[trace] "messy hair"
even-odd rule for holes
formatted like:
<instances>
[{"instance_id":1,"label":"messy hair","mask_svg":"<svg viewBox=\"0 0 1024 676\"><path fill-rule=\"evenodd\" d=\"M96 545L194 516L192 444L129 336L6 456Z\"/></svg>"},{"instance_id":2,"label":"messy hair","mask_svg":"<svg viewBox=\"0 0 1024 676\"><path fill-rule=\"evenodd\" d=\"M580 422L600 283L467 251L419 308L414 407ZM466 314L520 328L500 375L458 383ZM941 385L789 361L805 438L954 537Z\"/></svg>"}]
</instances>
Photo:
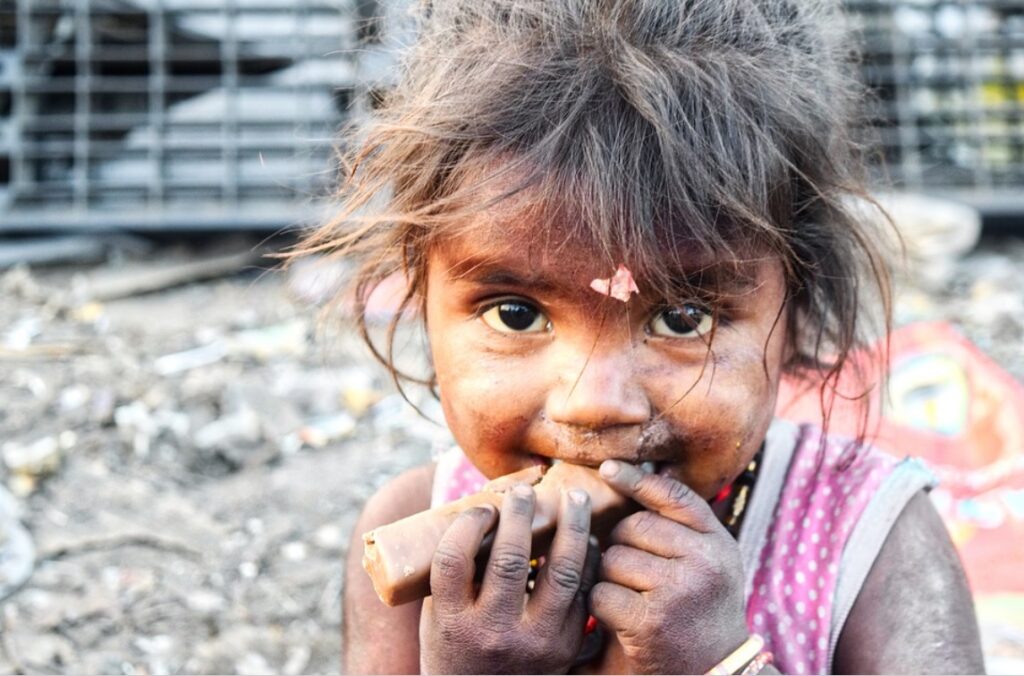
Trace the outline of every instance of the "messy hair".
<instances>
[{"instance_id":1,"label":"messy hair","mask_svg":"<svg viewBox=\"0 0 1024 676\"><path fill-rule=\"evenodd\" d=\"M677 272L690 251L740 265L754 256L780 259L786 280L790 354L787 371L823 377L822 403L835 396L839 373L864 341L866 307L877 308L887 329L891 297L884 251L871 221L850 205L868 197L856 113L864 92L853 75L854 54L835 3L796 0L440 0L419 7L416 42L400 63L400 81L344 140L344 171L338 215L306 235L290 256L324 253L354 261L355 317L374 354L399 378L391 347L401 313L393 318L386 347L378 350L368 338L366 304L370 291L391 274L402 273L408 281L402 312L424 302L427 252L483 210L521 194L572 219L538 218L533 226L540 232L555 223L570 223L566 238L586 241L670 299L686 295Z\"/></svg>"}]
</instances>

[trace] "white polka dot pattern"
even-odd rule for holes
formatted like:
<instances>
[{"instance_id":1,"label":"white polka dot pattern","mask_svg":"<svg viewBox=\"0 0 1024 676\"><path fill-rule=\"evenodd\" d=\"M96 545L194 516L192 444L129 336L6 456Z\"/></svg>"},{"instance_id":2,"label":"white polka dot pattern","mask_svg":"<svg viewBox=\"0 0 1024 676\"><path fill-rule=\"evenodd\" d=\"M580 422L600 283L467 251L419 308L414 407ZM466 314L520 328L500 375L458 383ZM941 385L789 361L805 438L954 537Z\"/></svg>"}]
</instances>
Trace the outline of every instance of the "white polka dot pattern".
<instances>
[{"instance_id":1,"label":"white polka dot pattern","mask_svg":"<svg viewBox=\"0 0 1024 676\"><path fill-rule=\"evenodd\" d=\"M770 528L771 532L760 555L760 565L754 576L753 592L747 603L748 626L765 638L767 646L775 653L776 665L785 674L827 673L833 599L843 547L863 511L883 480L895 468L895 459L870 448L859 449L851 462L846 439L829 438L821 449L821 430L803 425Z\"/></svg>"}]
</instances>

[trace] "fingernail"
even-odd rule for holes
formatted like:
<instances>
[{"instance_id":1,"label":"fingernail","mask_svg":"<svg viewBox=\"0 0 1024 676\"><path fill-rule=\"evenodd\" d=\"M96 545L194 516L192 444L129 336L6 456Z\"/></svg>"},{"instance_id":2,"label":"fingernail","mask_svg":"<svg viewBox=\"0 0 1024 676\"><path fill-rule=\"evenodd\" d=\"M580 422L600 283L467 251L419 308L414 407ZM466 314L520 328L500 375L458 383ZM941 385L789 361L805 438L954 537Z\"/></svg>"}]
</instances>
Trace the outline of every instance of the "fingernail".
<instances>
[{"instance_id":1,"label":"fingernail","mask_svg":"<svg viewBox=\"0 0 1024 676\"><path fill-rule=\"evenodd\" d=\"M606 460L600 465L599 471L602 476L609 478L613 478L619 473L621 466L617 461L611 460Z\"/></svg>"},{"instance_id":2,"label":"fingernail","mask_svg":"<svg viewBox=\"0 0 1024 676\"><path fill-rule=\"evenodd\" d=\"M530 497L533 493L532 487L527 484L523 483L518 483L512 488L513 492L516 496L525 498Z\"/></svg>"},{"instance_id":3,"label":"fingernail","mask_svg":"<svg viewBox=\"0 0 1024 676\"><path fill-rule=\"evenodd\" d=\"M586 501L588 496L586 492L580 489L573 489L569 491L568 496L571 502L576 505L583 505Z\"/></svg>"}]
</instances>

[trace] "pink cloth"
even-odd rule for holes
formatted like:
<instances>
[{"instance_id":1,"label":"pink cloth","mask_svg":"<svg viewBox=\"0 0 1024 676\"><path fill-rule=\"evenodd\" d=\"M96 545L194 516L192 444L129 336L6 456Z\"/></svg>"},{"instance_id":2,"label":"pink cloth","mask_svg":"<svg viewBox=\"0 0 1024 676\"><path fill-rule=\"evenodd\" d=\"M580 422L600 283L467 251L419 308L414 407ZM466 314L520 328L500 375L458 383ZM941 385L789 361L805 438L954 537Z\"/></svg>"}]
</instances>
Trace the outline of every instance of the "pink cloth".
<instances>
[{"instance_id":1,"label":"pink cloth","mask_svg":"<svg viewBox=\"0 0 1024 676\"><path fill-rule=\"evenodd\" d=\"M896 466L896 459L871 448L861 449L849 465L840 470L851 457L844 457L846 442L831 437L826 440L823 457L820 453L821 430L815 427L803 425L760 557L747 607L747 623L751 630L762 635L775 657L775 664L783 674L829 673L829 643L833 617L833 604L841 557L852 530L883 480Z\"/></svg>"},{"instance_id":2,"label":"pink cloth","mask_svg":"<svg viewBox=\"0 0 1024 676\"><path fill-rule=\"evenodd\" d=\"M828 437L821 455L821 430L807 424L800 429L789 466L760 556L747 606L747 623L751 631L762 635L775 657L775 664L782 673L827 673L830 666L829 652L833 613L833 603L841 557L850 533L880 485L896 466L895 458L867 447L854 456L844 455L846 440ZM434 504L444 504L480 490L487 479L455 448L439 460L434 487Z\"/></svg>"}]
</instances>

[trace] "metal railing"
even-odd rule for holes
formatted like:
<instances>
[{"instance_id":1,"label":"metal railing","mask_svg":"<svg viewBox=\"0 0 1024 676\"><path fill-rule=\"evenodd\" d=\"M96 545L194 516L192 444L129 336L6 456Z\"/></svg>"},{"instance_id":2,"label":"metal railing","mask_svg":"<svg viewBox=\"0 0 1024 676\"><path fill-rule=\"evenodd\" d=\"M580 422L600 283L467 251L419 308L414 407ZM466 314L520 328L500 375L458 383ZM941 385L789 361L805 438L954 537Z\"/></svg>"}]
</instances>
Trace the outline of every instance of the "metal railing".
<instances>
[{"instance_id":1,"label":"metal railing","mask_svg":"<svg viewBox=\"0 0 1024 676\"><path fill-rule=\"evenodd\" d=\"M369 19L396 3L353 0L0 0L0 231L31 229L280 227L314 217L316 199L335 182L332 154L337 131L354 104L387 75L386 50L372 48L381 24ZM1024 8L1024 0L846 0L864 43L863 77L877 93L872 121L890 182L896 186L956 196L986 211L1024 216Z\"/></svg>"},{"instance_id":2,"label":"metal railing","mask_svg":"<svg viewBox=\"0 0 1024 676\"><path fill-rule=\"evenodd\" d=\"M0 20L0 128L0 229L64 226L200 227L275 226L296 221L315 195L331 182L331 143L350 104L354 83L355 20L350 7L336 2L247 0L20 0Z\"/></svg>"},{"instance_id":3,"label":"metal railing","mask_svg":"<svg viewBox=\"0 0 1024 676\"><path fill-rule=\"evenodd\" d=\"M846 0L850 13L859 26L863 43L863 77L876 93L873 123L886 170L895 186L960 198L990 214L1011 214L1024 218L1024 115L1024 3L1020 0Z\"/></svg>"}]
</instances>

